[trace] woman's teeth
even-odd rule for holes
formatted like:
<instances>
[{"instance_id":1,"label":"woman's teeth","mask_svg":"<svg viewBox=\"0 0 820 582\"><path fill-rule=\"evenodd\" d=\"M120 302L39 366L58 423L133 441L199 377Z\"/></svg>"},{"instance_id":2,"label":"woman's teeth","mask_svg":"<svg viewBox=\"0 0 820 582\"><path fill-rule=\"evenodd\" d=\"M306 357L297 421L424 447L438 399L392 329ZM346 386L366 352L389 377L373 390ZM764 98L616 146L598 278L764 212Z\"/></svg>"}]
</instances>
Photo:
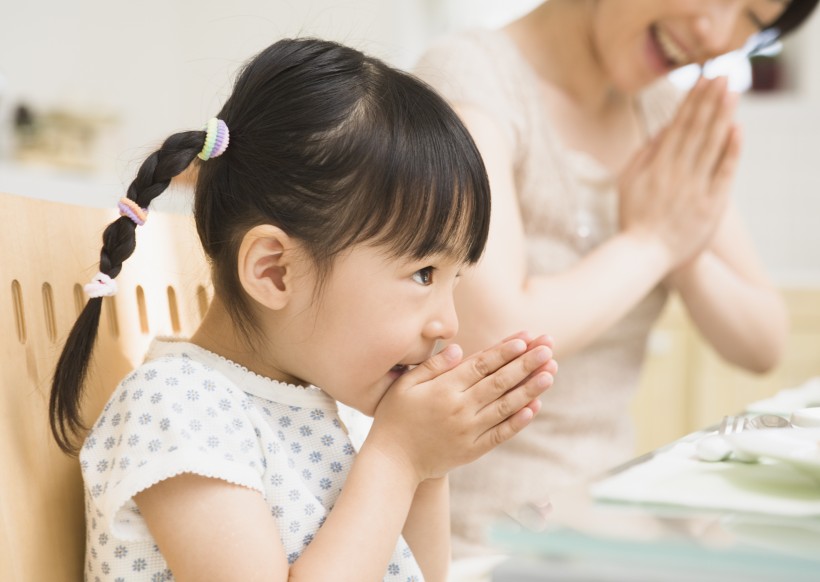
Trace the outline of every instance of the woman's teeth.
<instances>
[{"instance_id":1,"label":"woman's teeth","mask_svg":"<svg viewBox=\"0 0 820 582\"><path fill-rule=\"evenodd\" d=\"M655 37L662 52L668 63L673 66L677 67L690 63L689 57L685 50L669 35L662 28L655 27Z\"/></svg>"}]
</instances>

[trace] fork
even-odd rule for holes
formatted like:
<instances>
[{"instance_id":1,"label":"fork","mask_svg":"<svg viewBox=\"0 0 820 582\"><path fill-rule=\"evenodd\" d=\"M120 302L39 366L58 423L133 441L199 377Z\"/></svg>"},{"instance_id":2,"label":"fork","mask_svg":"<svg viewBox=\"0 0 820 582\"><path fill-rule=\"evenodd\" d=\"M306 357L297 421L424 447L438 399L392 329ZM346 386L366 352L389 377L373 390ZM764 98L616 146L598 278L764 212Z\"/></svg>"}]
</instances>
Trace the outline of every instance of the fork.
<instances>
[{"instance_id":1,"label":"fork","mask_svg":"<svg viewBox=\"0 0 820 582\"><path fill-rule=\"evenodd\" d=\"M736 416L729 415L724 416L718 428L717 433L721 435L737 433L749 428L750 422L748 418L744 416Z\"/></svg>"},{"instance_id":2,"label":"fork","mask_svg":"<svg viewBox=\"0 0 820 582\"><path fill-rule=\"evenodd\" d=\"M718 434L730 434L740 432L744 430L751 429L783 428L792 426L789 420L781 416L773 414L761 414L750 418L743 416L724 416L718 428Z\"/></svg>"},{"instance_id":3,"label":"fork","mask_svg":"<svg viewBox=\"0 0 820 582\"><path fill-rule=\"evenodd\" d=\"M724 416L716 432L705 436L698 441L696 451L699 458L705 461L722 461L730 458L736 460L746 462L753 462L758 459L735 450L723 436L738 433L745 430L775 428L781 428L791 426L790 422L781 416L770 414L762 414L751 418L738 415L730 415Z\"/></svg>"}]
</instances>

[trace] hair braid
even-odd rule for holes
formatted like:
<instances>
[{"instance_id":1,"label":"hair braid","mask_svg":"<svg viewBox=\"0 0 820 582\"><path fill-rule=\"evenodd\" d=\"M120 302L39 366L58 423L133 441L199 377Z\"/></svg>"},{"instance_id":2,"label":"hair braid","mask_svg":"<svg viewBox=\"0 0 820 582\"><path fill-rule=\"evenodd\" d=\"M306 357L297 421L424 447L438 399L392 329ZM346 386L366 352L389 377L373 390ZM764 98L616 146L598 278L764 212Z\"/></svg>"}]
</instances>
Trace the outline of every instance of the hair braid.
<instances>
[{"instance_id":1,"label":"hair braid","mask_svg":"<svg viewBox=\"0 0 820 582\"><path fill-rule=\"evenodd\" d=\"M80 411L83 389L97 336L102 307L102 297L96 297L89 300L71 330L55 370L49 404L49 416L51 428L59 447L66 453L77 454L77 446L71 441L84 428ZM202 147L205 135L204 131L190 131L175 134L165 140L160 149L148 156L139 169L137 175L128 188L127 197L146 209L156 197L166 190L172 178L186 170ZM136 245L136 225L129 217L121 216L106 227L102 237L103 241L99 264L101 272L114 279L119 274L123 264L134 252Z\"/></svg>"}]
</instances>

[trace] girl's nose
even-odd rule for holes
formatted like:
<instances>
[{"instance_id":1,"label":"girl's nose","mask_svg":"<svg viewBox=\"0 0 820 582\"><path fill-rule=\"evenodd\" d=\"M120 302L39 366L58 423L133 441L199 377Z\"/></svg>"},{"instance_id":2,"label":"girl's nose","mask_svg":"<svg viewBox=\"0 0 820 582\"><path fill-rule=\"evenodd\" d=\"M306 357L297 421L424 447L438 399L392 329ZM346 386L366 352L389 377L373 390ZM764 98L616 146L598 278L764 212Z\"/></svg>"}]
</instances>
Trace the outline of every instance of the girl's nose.
<instances>
[{"instance_id":1,"label":"girl's nose","mask_svg":"<svg viewBox=\"0 0 820 582\"><path fill-rule=\"evenodd\" d=\"M458 319L453 298L450 296L442 299L438 307L430 319L429 319L425 328L425 336L435 339L450 339L454 337L458 330Z\"/></svg>"}]
</instances>

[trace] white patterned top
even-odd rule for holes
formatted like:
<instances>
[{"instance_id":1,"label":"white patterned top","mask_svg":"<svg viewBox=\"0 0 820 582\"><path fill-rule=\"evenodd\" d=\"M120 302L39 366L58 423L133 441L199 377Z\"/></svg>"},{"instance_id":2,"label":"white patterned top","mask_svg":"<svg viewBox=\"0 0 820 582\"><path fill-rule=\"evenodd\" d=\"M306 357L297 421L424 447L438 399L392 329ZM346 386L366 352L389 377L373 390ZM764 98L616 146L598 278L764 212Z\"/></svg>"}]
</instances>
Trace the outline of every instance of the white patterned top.
<instances>
[{"instance_id":1,"label":"white patterned top","mask_svg":"<svg viewBox=\"0 0 820 582\"><path fill-rule=\"evenodd\" d=\"M87 529L86 581L166 581L174 578L133 501L135 494L165 479L187 472L220 479L259 491L267 501L276 522L289 562L293 563L312 540L339 495L356 452L337 413L337 403L317 387L303 388L267 379L199 347L186 342L155 340L143 365L126 377L117 387L83 445L80 460L85 484ZM399 539L384 579L391 582L422 582L422 574L404 538Z\"/></svg>"}]
</instances>

